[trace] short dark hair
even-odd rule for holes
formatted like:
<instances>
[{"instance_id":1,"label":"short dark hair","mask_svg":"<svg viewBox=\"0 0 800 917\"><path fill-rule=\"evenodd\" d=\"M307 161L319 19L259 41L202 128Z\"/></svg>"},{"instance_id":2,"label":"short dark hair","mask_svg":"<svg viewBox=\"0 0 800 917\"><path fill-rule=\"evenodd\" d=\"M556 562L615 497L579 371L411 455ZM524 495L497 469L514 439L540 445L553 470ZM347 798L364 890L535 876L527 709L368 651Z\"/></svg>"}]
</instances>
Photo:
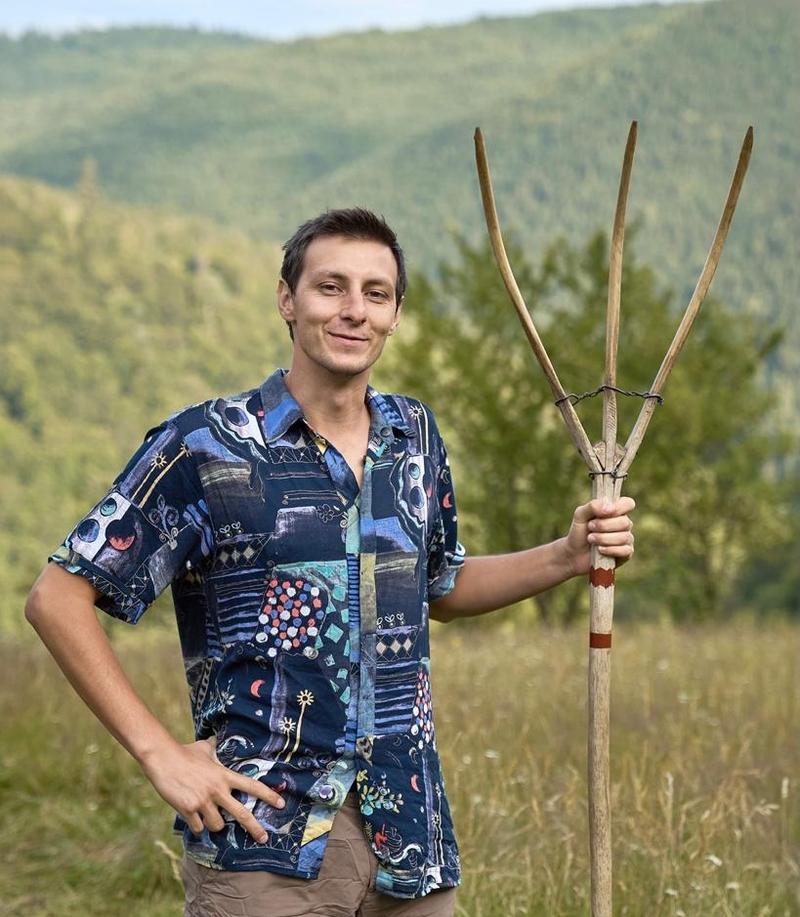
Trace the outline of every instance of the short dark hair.
<instances>
[{"instance_id":1,"label":"short dark hair","mask_svg":"<svg viewBox=\"0 0 800 917\"><path fill-rule=\"evenodd\" d=\"M406 291L407 279L404 255L394 232L382 217L364 208L353 208L329 210L303 223L283 246L284 256L281 269L281 276L293 294L303 270L305 252L312 241L321 236L344 236L348 238L373 241L385 244L391 251L397 264L396 305L400 303Z\"/></svg>"}]
</instances>

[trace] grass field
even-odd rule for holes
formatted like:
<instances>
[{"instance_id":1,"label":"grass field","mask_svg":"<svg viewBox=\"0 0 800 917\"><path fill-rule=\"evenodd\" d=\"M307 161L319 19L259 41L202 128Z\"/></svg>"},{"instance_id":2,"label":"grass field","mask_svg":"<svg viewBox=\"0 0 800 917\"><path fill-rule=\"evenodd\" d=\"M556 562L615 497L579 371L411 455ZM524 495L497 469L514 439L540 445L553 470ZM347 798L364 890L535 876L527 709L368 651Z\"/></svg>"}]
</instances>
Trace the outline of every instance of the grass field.
<instances>
[{"instance_id":1,"label":"grass field","mask_svg":"<svg viewBox=\"0 0 800 917\"><path fill-rule=\"evenodd\" d=\"M617 626L613 661L612 768L615 868L615 914L640 916L800 915L800 629L787 623L738 621L692 628ZM433 671L437 734L465 867L458 914L479 917L588 915L588 872L585 771L585 635L582 630L557 631L502 627L497 617L495 626L452 626L436 630ZM3 856L0 868L0 914L52 917L163 917L181 914L182 892L176 871L180 840L170 832L172 815L133 762L83 707L31 632L29 639L0 647L0 774ZM189 712L176 636L147 623L135 630L114 624L114 643L133 682L150 705L182 741L191 741Z\"/></svg>"}]
</instances>

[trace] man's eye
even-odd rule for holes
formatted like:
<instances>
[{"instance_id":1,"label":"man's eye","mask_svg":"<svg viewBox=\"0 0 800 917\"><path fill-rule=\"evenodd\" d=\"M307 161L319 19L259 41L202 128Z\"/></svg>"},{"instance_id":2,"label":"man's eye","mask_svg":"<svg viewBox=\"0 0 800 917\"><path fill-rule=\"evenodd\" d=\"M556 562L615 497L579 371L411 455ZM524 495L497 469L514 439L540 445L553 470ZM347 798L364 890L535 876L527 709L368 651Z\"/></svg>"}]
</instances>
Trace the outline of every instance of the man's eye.
<instances>
[{"instance_id":1,"label":"man's eye","mask_svg":"<svg viewBox=\"0 0 800 917\"><path fill-rule=\"evenodd\" d=\"M368 294L371 298L382 301L388 299L388 295L385 291L379 290L371 290Z\"/></svg>"},{"instance_id":2,"label":"man's eye","mask_svg":"<svg viewBox=\"0 0 800 917\"><path fill-rule=\"evenodd\" d=\"M336 292L339 288L334 284L329 282L327 283L320 284L320 289L326 292Z\"/></svg>"}]
</instances>

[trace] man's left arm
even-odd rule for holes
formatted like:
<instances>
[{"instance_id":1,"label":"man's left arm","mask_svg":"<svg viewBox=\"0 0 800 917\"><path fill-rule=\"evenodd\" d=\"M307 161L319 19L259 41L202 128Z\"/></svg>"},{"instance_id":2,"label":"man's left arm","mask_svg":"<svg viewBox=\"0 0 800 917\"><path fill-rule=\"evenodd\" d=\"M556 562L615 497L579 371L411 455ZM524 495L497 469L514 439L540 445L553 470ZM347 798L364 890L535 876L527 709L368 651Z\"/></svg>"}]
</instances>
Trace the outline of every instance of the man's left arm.
<instances>
[{"instance_id":1,"label":"man's left arm","mask_svg":"<svg viewBox=\"0 0 800 917\"><path fill-rule=\"evenodd\" d=\"M444 596L430 601L430 618L444 622L485 613L515 604L553 587L575 576L586 575L589 571L592 545L596 545L600 553L615 558L618 566L626 562L635 551L630 514L636 503L629 497L623 497L614 503L593 500L576 508L568 534L551 543L508 554L465 557L456 577L454 587Z\"/></svg>"}]
</instances>

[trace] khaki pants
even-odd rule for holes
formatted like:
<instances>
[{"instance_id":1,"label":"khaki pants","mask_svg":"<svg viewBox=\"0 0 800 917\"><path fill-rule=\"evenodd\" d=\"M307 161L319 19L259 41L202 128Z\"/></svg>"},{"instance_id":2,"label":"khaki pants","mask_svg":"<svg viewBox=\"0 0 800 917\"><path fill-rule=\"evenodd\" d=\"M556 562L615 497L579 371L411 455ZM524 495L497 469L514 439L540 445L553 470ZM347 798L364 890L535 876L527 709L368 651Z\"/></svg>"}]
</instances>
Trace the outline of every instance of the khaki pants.
<instances>
[{"instance_id":1,"label":"khaki pants","mask_svg":"<svg viewBox=\"0 0 800 917\"><path fill-rule=\"evenodd\" d=\"M185 891L185 917L313 917L450 917L454 914L456 888L436 890L418 899L398 899L376 892L374 888L377 861L364 835L357 804L351 792L335 819L318 878L311 880L262 871L234 871L213 869L200 865L184 855L182 862L182 875Z\"/></svg>"}]
</instances>

